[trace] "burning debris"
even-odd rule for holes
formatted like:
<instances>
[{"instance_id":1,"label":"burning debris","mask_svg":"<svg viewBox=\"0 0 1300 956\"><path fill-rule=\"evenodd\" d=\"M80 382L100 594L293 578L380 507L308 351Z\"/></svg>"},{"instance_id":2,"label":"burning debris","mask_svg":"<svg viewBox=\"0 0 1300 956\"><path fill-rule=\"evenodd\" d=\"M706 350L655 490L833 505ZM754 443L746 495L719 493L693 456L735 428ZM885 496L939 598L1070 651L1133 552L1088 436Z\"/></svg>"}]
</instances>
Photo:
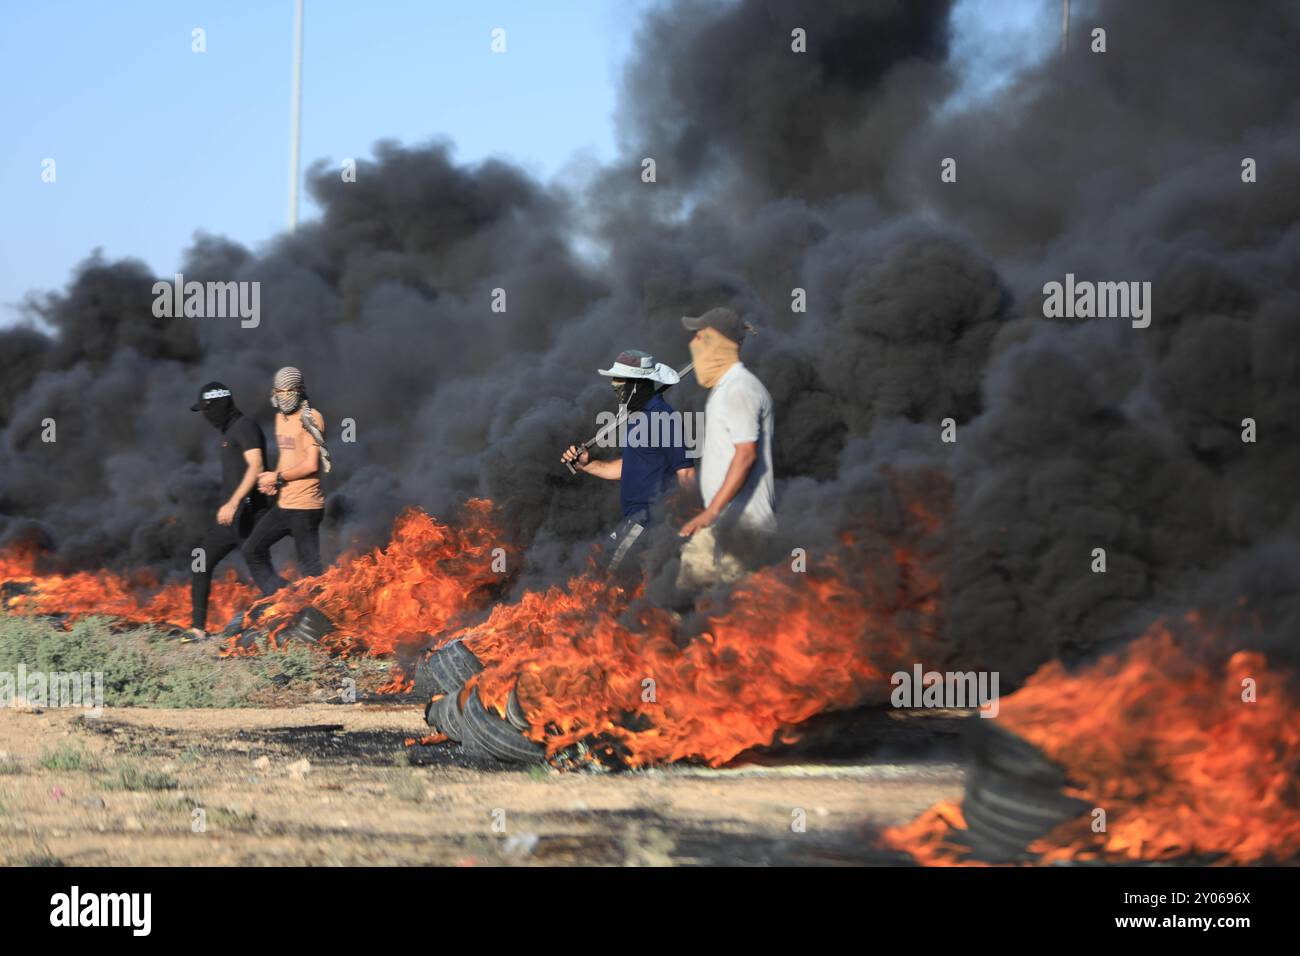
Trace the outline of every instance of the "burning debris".
<instances>
[{"instance_id":1,"label":"burning debris","mask_svg":"<svg viewBox=\"0 0 1300 956\"><path fill-rule=\"evenodd\" d=\"M1004 731L979 728L963 803L936 806L911 824L886 832L886 842L928 864L1029 861L1282 863L1300 859L1300 710L1292 695L1296 674L1251 651L1224 652L1192 614L1178 635L1163 623L1127 648L1071 675L1057 661L1044 666L1023 688L1003 701Z\"/></svg>"},{"instance_id":2,"label":"burning debris","mask_svg":"<svg viewBox=\"0 0 1300 956\"><path fill-rule=\"evenodd\" d=\"M141 623L171 624L188 619L190 597L188 584L162 583L155 574L144 570L122 575L107 571L64 574L46 572L40 568L41 556L31 547L0 550L0 611L16 614L58 614L70 618L91 613ZM216 613L230 616L237 607L246 606L253 600L256 591L239 580L232 569L213 584L211 603Z\"/></svg>"},{"instance_id":3,"label":"burning debris","mask_svg":"<svg viewBox=\"0 0 1300 956\"><path fill-rule=\"evenodd\" d=\"M493 571L491 551L504 539L495 526L490 502L477 500L466 503L457 522L445 524L418 510L408 509L394 523L391 540L382 548L341 558L320 577L309 579L252 604L222 632L232 653L240 644L277 646L284 640L297 639L319 644L331 654L392 656L412 660L457 623L485 609L509 581L509 576Z\"/></svg>"},{"instance_id":4,"label":"burning debris","mask_svg":"<svg viewBox=\"0 0 1300 956\"><path fill-rule=\"evenodd\" d=\"M815 713L888 696L886 674L927 647L939 655L937 581L923 543L911 549L866 530L846 537L839 551L797 574L772 568L757 573L686 633L683 621L594 569L559 587L490 605L501 584L491 569L489 542L497 541L488 502L471 502L459 523L443 524L414 510L398 518L388 547L340 561L323 575L297 584L234 615L223 633L226 654L251 654L301 639L333 654L403 655L418 651L409 678L398 676L384 689L426 697L428 724L452 740L505 760L533 760L578 748L592 761L622 768L691 758L717 765L752 747L766 745ZM921 542L939 526L919 500L911 505L911 535Z\"/></svg>"},{"instance_id":5,"label":"burning debris","mask_svg":"<svg viewBox=\"0 0 1300 956\"><path fill-rule=\"evenodd\" d=\"M477 688L467 689L466 684L484 668L471 651L457 638L428 654L420 663L415 681L417 691L431 696L425 711L425 720L434 731L461 745L472 755L489 755L508 762L538 762L545 756L545 748L530 741L527 736L530 729L513 689L503 715L490 714L480 700Z\"/></svg>"},{"instance_id":6,"label":"burning debris","mask_svg":"<svg viewBox=\"0 0 1300 956\"><path fill-rule=\"evenodd\" d=\"M314 606L308 605L300 610L294 615L289 624L280 634L282 640L300 640L312 644L320 644L322 639L335 629L333 622Z\"/></svg>"},{"instance_id":7,"label":"burning debris","mask_svg":"<svg viewBox=\"0 0 1300 956\"><path fill-rule=\"evenodd\" d=\"M469 692L462 709L464 733L467 742L482 749L498 759L515 762L538 762L545 756L546 748L530 741L527 736L530 727L526 721L522 721L522 727L517 722L521 713L517 705L514 709L515 719L510 718L511 708L506 707L506 717L488 711L480 701L477 688Z\"/></svg>"},{"instance_id":8,"label":"burning debris","mask_svg":"<svg viewBox=\"0 0 1300 956\"><path fill-rule=\"evenodd\" d=\"M937 588L926 537L936 526L934 517L918 504L911 524L895 533L895 541L865 530L847 536L841 549L799 574L779 566L762 569L735 587L724 605L710 608L696 621L693 634L672 614L596 573L573 578L566 586L525 594L517 603L497 605L484 622L461 629L457 636L485 667L468 681L488 708L505 716L513 694L530 727L529 736L553 757L580 744L591 759L606 765L634 767L679 760L698 760L718 767L750 748L797 735L794 727L816 713L888 698L888 675L899 662L921 655L941 659L950 652L939 635Z\"/></svg>"},{"instance_id":9,"label":"burning debris","mask_svg":"<svg viewBox=\"0 0 1300 956\"><path fill-rule=\"evenodd\" d=\"M1066 795L1067 780L1062 769L1048 760L1035 748L1023 740L986 721L973 721L970 730L970 758L961 810L967 828L957 838L970 850L972 859L990 862L1019 862L1031 860L1027 848L1061 824L1084 813L1089 808L1085 802Z\"/></svg>"},{"instance_id":10,"label":"burning debris","mask_svg":"<svg viewBox=\"0 0 1300 956\"><path fill-rule=\"evenodd\" d=\"M292 614L286 623L269 621L263 626L258 626L258 622L272 607L268 604L259 604L235 615L221 632L221 636L226 645L226 653L254 653L261 643L271 647L282 647L295 639L315 646L336 629L332 621L316 607L308 604Z\"/></svg>"},{"instance_id":11,"label":"burning debris","mask_svg":"<svg viewBox=\"0 0 1300 956\"><path fill-rule=\"evenodd\" d=\"M458 639L454 639L423 657L417 667L415 681L414 692L422 695L458 693L469 679L484 668L472 652Z\"/></svg>"}]
</instances>

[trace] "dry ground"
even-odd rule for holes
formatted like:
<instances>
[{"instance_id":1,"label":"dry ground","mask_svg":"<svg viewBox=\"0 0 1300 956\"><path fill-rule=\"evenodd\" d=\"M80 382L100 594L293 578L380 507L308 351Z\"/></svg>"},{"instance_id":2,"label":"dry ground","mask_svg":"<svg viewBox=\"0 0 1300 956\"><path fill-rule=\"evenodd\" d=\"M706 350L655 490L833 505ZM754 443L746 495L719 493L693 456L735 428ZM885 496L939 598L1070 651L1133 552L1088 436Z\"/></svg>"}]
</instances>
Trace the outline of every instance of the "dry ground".
<instances>
[{"instance_id":1,"label":"dry ground","mask_svg":"<svg viewBox=\"0 0 1300 956\"><path fill-rule=\"evenodd\" d=\"M960 795L959 714L868 712L837 716L809 726L802 743L778 753L756 753L741 765L723 771L683 765L641 772L561 772L542 766L523 768L465 756L455 744L407 747L405 741L427 732L418 702L376 698L371 691L391 677L387 662L333 660L310 647L254 659L217 660L213 644L179 645L160 629L113 630L103 621L78 622L65 631L50 623L0 618L0 671L17 666L84 669L106 660L120 680L98 719L73 708L0 708L0 863L11 865L514 865L577 864L620 865L905 863L877 846L871 835L881 826L906 822L934 803ZM346 677L354 678L361 702L343 704L338 688Z\"/></svg>"},{"instance_id":2,"label":"dry ground","mask_svg":"<svg viewBox=\"0 0 1300 956\"><path fill-rule=\"evenodd\" d=\"M414 706L314 704L275 709L108 709L96 720L70 710L0 710L0 862L7 864L130 865L625 864L891 862L869 839L870 827L905 822L934 802L960 793L960 771L953 763L917 762L758 766L719 771L690 767L617 774L570 773L469 762L450 744L415 751L425 765L412 765L404 739L421 733L424 724ZM806 833L792 831L796 809L806 815Z\"/></svg>"}]
</instances>

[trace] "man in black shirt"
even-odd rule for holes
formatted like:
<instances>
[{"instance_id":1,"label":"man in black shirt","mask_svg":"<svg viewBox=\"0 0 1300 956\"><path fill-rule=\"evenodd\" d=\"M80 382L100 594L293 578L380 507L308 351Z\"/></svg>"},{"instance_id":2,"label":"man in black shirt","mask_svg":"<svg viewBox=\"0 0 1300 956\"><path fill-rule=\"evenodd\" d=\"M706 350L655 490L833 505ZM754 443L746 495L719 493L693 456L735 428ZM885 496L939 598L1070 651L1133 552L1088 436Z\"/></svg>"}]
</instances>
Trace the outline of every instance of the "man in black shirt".
<instances>
[{"instance_id":1,"label":"man in black shirt","mask_svg":"<svg viewBox=\"0 0 1300 956\"><path fill-rule=\"evenodd\" d=\"M205 534L200 545L202 553L192 564L192 626L182 641L206 639L205 629L212 573L217 564L241 545L268 507L268 501L256 488L258 475L264 470L265 438L260 426L250 418L244 416L234 404L231 391L220 382L211 382L201 388L199 400L190 410L200 412L222 434L221 449L222 474L221 493L223 503L216 513L215 522Z\"/></svg>"}]
</instances>

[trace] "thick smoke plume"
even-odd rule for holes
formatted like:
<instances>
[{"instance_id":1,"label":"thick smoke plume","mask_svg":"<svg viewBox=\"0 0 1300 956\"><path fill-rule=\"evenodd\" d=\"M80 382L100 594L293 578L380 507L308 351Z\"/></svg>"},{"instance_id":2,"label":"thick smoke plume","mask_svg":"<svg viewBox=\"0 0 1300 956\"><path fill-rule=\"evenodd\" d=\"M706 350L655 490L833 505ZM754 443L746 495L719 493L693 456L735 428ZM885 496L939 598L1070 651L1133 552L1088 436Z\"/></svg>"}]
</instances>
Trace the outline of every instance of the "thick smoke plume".
<instances>
[{"instance_id":1,"label":"thick smoke plume","mask_svg":"<svg viewBox=\"0 0 1300 956\"><path fill-rule=\"evenodd\" d=\"M519 588L579 568L588 542L618 518L612 486L569 478L556 461L562 446L587 434L611 396L594 372L622 348L642 347L677 365L687 360L681 313L732 303L762 327L743 355L776 400L780 546L817 550L860 521L901 521L894 482L944 482L952 498L944 534L946 622L954 647L1014 682L1048 656L1078 657L1134 635L1157 615L1196 605L1231 613L1243 597L1259 619L1252 640L1281 647L1300 616L1300 324L1300 14L1283 1L1239 8L1210 0L1077 3L1067 70L1054 55L1023 71L991 101L963 100L951 49L950 2L675 2L647 16L622 94L622 160L573 185L542 184L500 161L458 167L443 148L379 144L352 184L321 166L308 177L323 217L257 254L218 237L197 237L182 268L187 279L261 281L263 322L153 318L150 274L139 262L87 260L66 290L34 300L30 310L50 329L0 332L0 535L41 540L58 567L150 566L180 574L215 499L213 433L188 407L199 384L215 377L231 385L242 408L270 423L266 395L275 368L297 364L335 436L341 417L356 420L357 442L334 445L325 557L353 544L381 544L399 507L412 503L441 514L471 494L498 502L514 539L531 542ZM1147 330L1118 319L1044 319L1042 285L1070 273L1091 281L1152 281L1154 311ZM669 393L679 408L702 409L704 396L693 380ZM656 159L658 183L640 182L641 158ZM792 29L807 30L807 54L790 52ZM1107 52L1089 51L1093 27L1107 30ZM940 182L940 162L957 159L958 181ZM44 418L57 419L58 442L40 441ZM1241 182L1243 158L1255 159L1259 182ZM790 311L793 288L807 290L807 312ZM956 421L957 442L939 441L944 418ZM1106 574L1089 570L1096 547L1107 552ZM506 312L490 311L493 289L506 290ZM1241 441L1244 418L1257 422L1258 441Z\"/></svg>"}]
</instances>

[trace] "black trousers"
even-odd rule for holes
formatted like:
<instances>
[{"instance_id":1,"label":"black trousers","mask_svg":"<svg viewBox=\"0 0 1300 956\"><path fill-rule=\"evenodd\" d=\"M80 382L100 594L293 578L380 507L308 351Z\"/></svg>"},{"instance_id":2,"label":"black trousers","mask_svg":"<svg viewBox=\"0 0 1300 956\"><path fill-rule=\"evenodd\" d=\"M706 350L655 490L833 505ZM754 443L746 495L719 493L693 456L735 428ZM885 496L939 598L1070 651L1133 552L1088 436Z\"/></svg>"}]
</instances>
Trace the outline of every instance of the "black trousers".
<instances>
[{"instance_id":1,"label":"black trousers","mask_svg":"<svg viewBox=\"0 0 1300 956\"><path fill-rule=\"evenodd\" d=\"M323 516L323 509L283 509L274 505L261 518L243 546L243 553L255 582L264 595L269 595L287 585L288 581L277 574L271 563L270 548L287 534L293 537L301 573L305 576L316 576L322 573L319 538L319 529Z\"/></svg>"},{"instance_id":2,"label":"black trousers","mask_svg":"<svg viewBox=\"0 0 1300 956\"><path fill-rule=\"evenodd\" d=\"M205 628L210 594L212 574L219 563L249 537L259 520L267 512L265 506L254 510L247 501L240 505L231 525L225 526L214 523L205 533L199 545L204 551L204 571L192 571L191 584L192 608L192 627Z\"/></svg>"}]
</instances>

